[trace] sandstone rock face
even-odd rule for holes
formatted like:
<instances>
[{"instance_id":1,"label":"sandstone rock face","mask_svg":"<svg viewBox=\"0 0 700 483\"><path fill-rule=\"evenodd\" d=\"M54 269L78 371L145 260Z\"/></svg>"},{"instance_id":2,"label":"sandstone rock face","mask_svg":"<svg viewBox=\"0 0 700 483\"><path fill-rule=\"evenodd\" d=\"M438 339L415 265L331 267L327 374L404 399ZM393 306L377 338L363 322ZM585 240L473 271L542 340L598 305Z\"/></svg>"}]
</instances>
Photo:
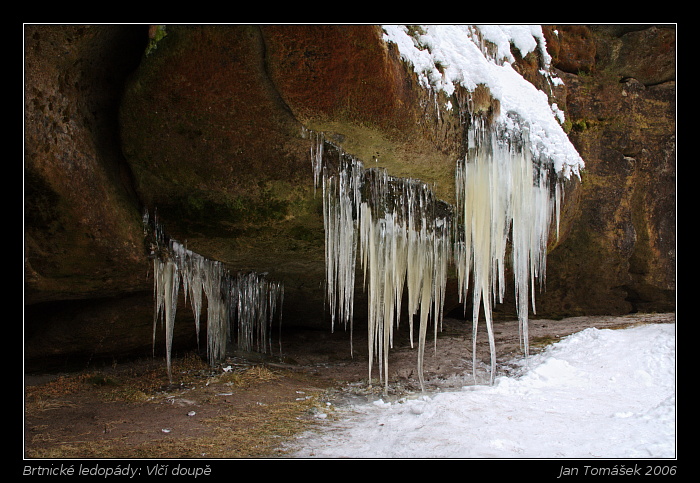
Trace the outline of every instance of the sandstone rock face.
<instances>
[{"instance_id":1,"label":"sandstone rock face","mask_svg":"<svg viewBox=\"0 0 700 483\"><path fill-rule=\"evenodd\" d=\"M586 162L575 210L569 216L574 220L566 241L549 255L547 292L540 297L542 311L585 314L591 312L616 314L631 311L673 311L675 306L675 243L675 29L661 26L630 26L626 29L594 26L576 29L571 39L566 28L551 27L550 34L557 28L562 45L584 44L573 50L589 52L577 66L568 57L563 66L562 77L566 82L568 117L571 127L570 138Z\"/></svg>"},{"instance_id":2,"label":"sandstone rock face","mask_svg":"<svg viewBox=\"0 0 700 483\"><path fill-rule=\"evenodd\" d=\"M25 298L26 303L101 297L145 287L142 231L139 227L138 203L129 170L122 157L116 115L125 76L139 62L132 56L138 56L145 44L134 39L133 31L115 28L28 26L25 31ZM109 53L118 48L127 49L127 55L115 58Z\"/></svg>"},{"instance_id":3,"label":"sandstone rock face","mask_svg":"<svg viewBox=\"0 0 700 483\"><path fill-rule=\"evenodd\" d=\"M224 262L230 270L255 270L285 283L285 326L304 325L328 329L324 315L323 221L320 195L314 191L309 150L314 141L309 131L323 132L332 143L370 166L387 168L393 176L415 177L434 184L439 198L453 203L455 161L462 153L463 128L454 112L437 112L435 99L418 87L411 69L404 65L394 48L383 43L377 26L220 26L167 26L164 31L144 26L26 26L25 33L25 303L26 359L116 356L151 351L153 312L151 267L141 221L144 210L156 216L168 234L203 256ZM538 315L620 314L635 310L673 310L675 294L675 29L662 26L627 27L547 26L545 30L551 55L566 85L553 94L568 116L570 136L587 164L581 181L567 192L560 240L550 248L546 291L538 295ZM192 312L183 299L178 309L176 346L193 347ZM537 84L536 62L526 57L516 66L527 78ZM510 299L501 310L510 315Z\"/></svg>"},{"instance_id":4,"label":"sandstone rock face","mask_svg":"<svg viewBox=\"0 0 700 483\"><path fill-rule=\"evenodd\" d=\"M152 283L148 276L149 264L145 257L139 205L130 171L121 154L117 114L125 76L137 66L147 40L141 32L120 27L58 26L25 26L24 250L25 354L27 359L54 357L61 361L69 354L76 353L87 357L103 351L114 355L148 343L147 321L148 312L139 310L148 301Z\"/></svg>"}]
</instances>

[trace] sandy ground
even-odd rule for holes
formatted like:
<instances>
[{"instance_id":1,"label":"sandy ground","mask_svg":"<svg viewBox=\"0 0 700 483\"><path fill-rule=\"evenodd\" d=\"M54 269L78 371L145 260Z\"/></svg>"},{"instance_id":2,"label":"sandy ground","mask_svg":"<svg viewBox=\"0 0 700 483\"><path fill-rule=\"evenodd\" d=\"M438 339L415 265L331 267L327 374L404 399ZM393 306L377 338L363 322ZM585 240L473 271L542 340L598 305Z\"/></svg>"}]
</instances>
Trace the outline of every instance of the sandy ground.
<instances>
[{"instance_id":1,"label":"sandy ground","mask_svg":"<svg viewBox=\"0 0 700 483\"><path fill-rule=\"evenodd\" d=\"M356 329L353 334L351 355L349 330L288 331L283 334L280 353L273 356L233 353L222 365L212 368L193 355L174 361L174 383L169 383L162 359L137 361L70 374L25 374L24 455L28 458L237 458L285 457L280 448L284 440L313 425L318 413L332 413L333 407L349 403L396 397L420 391L417 374L417 348L411 347L407 329L403 327L395 336L393 348L390 353L388 387L378 381L378 366L374 364L370 381L366 332ZM446 318L436 341L430 329L424 361L425 391L440 391L472 384L472 329L471 322ZM560 338L589 327L616 328L637 324L675 322L675 314L637 314L626 316L575 317L558 320L532 319L529 326L531 354ZM502 321L494 324L499 375L509 371L508 361L521 355L518 321ZM480 325L477 340L477 383L483 383L488 379L490 362L486 328Z\"/></svg>"}]
</instances>

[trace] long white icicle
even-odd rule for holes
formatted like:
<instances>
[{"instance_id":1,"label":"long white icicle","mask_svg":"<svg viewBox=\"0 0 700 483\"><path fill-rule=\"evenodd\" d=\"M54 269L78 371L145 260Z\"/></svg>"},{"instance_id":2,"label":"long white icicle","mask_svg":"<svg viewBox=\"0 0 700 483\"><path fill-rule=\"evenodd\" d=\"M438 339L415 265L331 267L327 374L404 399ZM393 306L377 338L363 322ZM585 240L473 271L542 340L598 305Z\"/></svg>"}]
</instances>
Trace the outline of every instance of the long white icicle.
<instances>
[{"instance_id":1,"label":"long white icicle","mask_svg":"<svg viewBox=\"0 0 700 483\"><path fill-rule=\"evenodd\" d=\"M433 323L436 332L442 320L448 265L455 262L461 303L466 303L468 291L472 288L473 367L476 372L476 341L482 307L491 356L490 383L495 380L496 358L492 316L493 304L504 302L506 266L512 267L522 346L525 353L529 351L528 336L529 302L535 312L535 283L544 281L549 231L553 218L558 223L562 180L553 173L551 163L534 161L529 144L527 125L513 131L502 126L487 124L481 117L473 117L468 126L468 147L466 157L458 162L455 174L457 208L438 203L428 185L415 180L390 177L384 170L364 169L362 163L342 153L334 168L327 166L321 155L312 159L315 173L322 173L318 182L323 183L326 242L327 296L334 326L337 317L352 329L356 258L360 260L368 297L368 344L370 381L374 360L378 361L380 381L388 384L388 353L393 344L393 324L399 324L404 288L408 296L407 308L412 346L414 316L419 315L418 340L418 377L424 387L423 364L428 324ZM323 146L316 146L312 152L323 153ZM316 143L325 143L323 136L316 136Z\"/></svg>"},{"instance_id":2,"label":"long white icicle","mask_svg":"<svg viewBox=\"0 0 700 483\"><path fill-rule=\"evenodd\" d=\"M461 238L456 248L456 259L461 301L466 302L470 271L473 275L473 362L476 367L476 336L480 310L483 305L491 355L491 383L495 376L496 359L491 316L492 304L503 301L505 285L504 268L507 264L507 243L509 238L517 309L522 343L525 354L529 352L528 335L528 298L535 313L535 280L544 281L548 240L553 215L558 223L562 180L558 178L552 179L551 165L547 163L536 163L532 158L526 126L516 133L499 130L498 126L486 126L480 118L473 118L469 127L469 148L466 158L458 163L456 172L457 206L461 224Z\"/></svg>"},{"instance_id":3,"label":"long white icicle","mask_svg":"<svg viewBox=\"0 0 700 483\"><path fill-rule=\"evenodd\" d=\"M271 350L271 323L277 318L281 325L283 294L284 290L281 283L268 281L263 275L254 272L231 275L220 262L208 259L188 249L176 240L165 237L157 219L151 222L146 212L144 218L145 233L152 237L152 253L154 273L154 310L153 343L155 348L156 331L159 319L165 327L166 341L166 361L169 378L172 382L171 356L174 328L180 285L183 289L185 302L189 296L195 320L197 339L199 341L202 292L207 296L207 353L209 361L213 364L225 357L228 342L236 339L237 347L241 350L265 353Z\"/></svg>"},{"instance_id":4,"label":"long white icicle","mask_svg":"<svg viewBox=\"0 0 700 483\"><path fill-rule=\"evenodd\" d=\"M388 353L393 344L394 325L400 322L404 289L408 292L407 307L413 344L413 317L419 314L418 371L420 382L424 383L422 367L428 324L434 322L436 331L441 320L445 293L448 261L451 253L451 210L436 200L429 186L415 180L389 177L385 170L365 169L361 162L344 154L338 147L339 158L332 167L323 162L324 146L317 146L312 149L312 164L316 180L323 185L327 297L330 307L332 328L338 319L352 330L356 261L360 261L368 298L368 331L369 377L371 381L373 364L377 360L380 380L388 388ZM321 144L325 142L322 135L316 135L315 142Z\"/></svg>"}]
</instances>

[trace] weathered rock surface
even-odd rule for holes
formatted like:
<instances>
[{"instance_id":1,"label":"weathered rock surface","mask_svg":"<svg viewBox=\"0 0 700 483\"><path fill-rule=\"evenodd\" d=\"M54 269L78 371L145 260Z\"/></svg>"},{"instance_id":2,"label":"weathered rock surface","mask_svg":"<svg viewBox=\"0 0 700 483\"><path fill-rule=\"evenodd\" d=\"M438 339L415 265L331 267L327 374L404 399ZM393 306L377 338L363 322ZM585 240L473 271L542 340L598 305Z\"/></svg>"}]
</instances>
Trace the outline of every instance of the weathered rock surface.
<instances>
[{"instance_id":1,"label":"weathered rock surface","mask_svg":"<svg viewBox=\"0 0 700 483\"><path fill-rule=\"evenodd\" d=\"M461 153L462 131L456 114L434 112L436 103L418 87L410 70L381 41L381 31L373 26L168 26L164 37L155 42L155 31L143 26L53 26L25 27L25 354L29 360L51 356L117 356L151 349L152 312L152 276L140 218L144 209L156 214L168 233L201 255L224 262L232 270L256 270L285 283L285 324L325 327L323 296L323 225L320 196L314 192L309 151L312 142L307 129L322 131L337 145L369 166L387 167L392 175L418 178L435 184L439 197L452 202L454 162ZM555 93L560 107L567 109L571 138L587 164L581 183L568 192L562 220L562 236L549 255L546 291L538 295L537 315L623 314L632 311L670 311L675 305L675 29L661 26L631 28L554 26L545 28L549 47L566 86ZM186 347L193 347L192 310L183 302L178 309L177 342ZM536 64L529 57L518 64L522 74L536 82ZM510 300L499 310L511 314Z\"/></svg>"},{"instance_id":2,"label":"weathered rock surface","mask_svg":"<svg viewBox=\"0 0 700 483\"><path fill-rule=\"evenodd\" d=\"M26 359L57 357L59 362L72 354L88 357L99 353L119 354L148 344L151 282L148 275L149 263L145 256L139 202L129 168L121 153L117 113L126 77L137 65L148 40L141 29L106 26L25 26L24 250L24 326Z\"/></svg>"},{"instance_id":3,"label":"weathered rock surface","mask_svg":"<svg viewBox=\"0 0 700 483\"><path fill-rule=\"evenodd\" d=\"M567 41L568 29L561 28L562 45L578 42L586 47L576 50L588 52L577 66L567 59L562 77L566 83L568 119L571 124L570 138L586 162L575 211L566 215L572 223L567 239L549 255L547 292L541 296L541 310L571 314L600 313L618 314L630 311L672 311L675 307L675 185L675 29L661 26L630 26L626 29L607 26L593 26L582 31L576 27L574 38Z\"/></svg>"}]
</instances>

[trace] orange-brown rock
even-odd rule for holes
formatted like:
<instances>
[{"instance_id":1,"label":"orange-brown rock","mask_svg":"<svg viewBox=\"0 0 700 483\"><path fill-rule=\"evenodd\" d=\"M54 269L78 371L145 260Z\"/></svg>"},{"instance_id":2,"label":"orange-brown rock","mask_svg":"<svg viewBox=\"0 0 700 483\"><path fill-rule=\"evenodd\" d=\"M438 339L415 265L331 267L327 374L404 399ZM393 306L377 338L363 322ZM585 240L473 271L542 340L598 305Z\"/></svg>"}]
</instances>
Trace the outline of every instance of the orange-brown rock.
<instances>
[{"instance_id":1,"label":"orange-brown rock","mask_svg":"<svg viewBox=\"0 0 700 483\"><path fill-rule=\"evenodd\" d=\"M593 42L596 62L587 69L575 69L574 73L561 72L567 88L568 121L571 127L570 138L586 162L575 210L567 216L573 223L567 239L549 255L546 293L541 296L540 308L546 312L619 314L629 311L673 311L675 307L676 222L675 73L675 30L672 26L576 27L574 32L557 26L563 50L566 44L576 52L590 51ZM554 66L570 71L570 63L567 59L562 67L557 60Z\"/></svg>"},{"instance_id":2,"label":"orange-brown rock","mask_svg":"<svg viewBox=\"0 0 700 483\"><path fill-rule=\"evenodd\" d=\"M25 321L27 358L119 355L150 350L152 323L152 276L141 223L143 209L156 213L167 232L204 256L224 262L232 270L257 270L285 283L285 325L325 326L323 303L323 225L320 196L314 193L308 130L323 131L332 142L369 166L386 167L394 176L410 176L435 184L438 195L450 203L454 197L454 162L462 153L462 129L458 114L439 109L444 102L419 88L411 68L403 64L395 48L382 43L380 27L365 25L261 25L107 26L42 25L25 27ZM552 62L566 83L550 94L567 113L570 136L587 164L580 184L569 191L562 218L562 236L549 255L546 291L538 295L538 315L556 316L673 309L675 292L675 29L664 26L545 26ZM178 309L177 339L183 347L194 347L191 310L183 301ZM530 55L515 66L531 81L538 84L538 61ZM510 300L500 310L510 315ZM498 107L485 102L484 110Z\"/></svg>"}]
</instances>

